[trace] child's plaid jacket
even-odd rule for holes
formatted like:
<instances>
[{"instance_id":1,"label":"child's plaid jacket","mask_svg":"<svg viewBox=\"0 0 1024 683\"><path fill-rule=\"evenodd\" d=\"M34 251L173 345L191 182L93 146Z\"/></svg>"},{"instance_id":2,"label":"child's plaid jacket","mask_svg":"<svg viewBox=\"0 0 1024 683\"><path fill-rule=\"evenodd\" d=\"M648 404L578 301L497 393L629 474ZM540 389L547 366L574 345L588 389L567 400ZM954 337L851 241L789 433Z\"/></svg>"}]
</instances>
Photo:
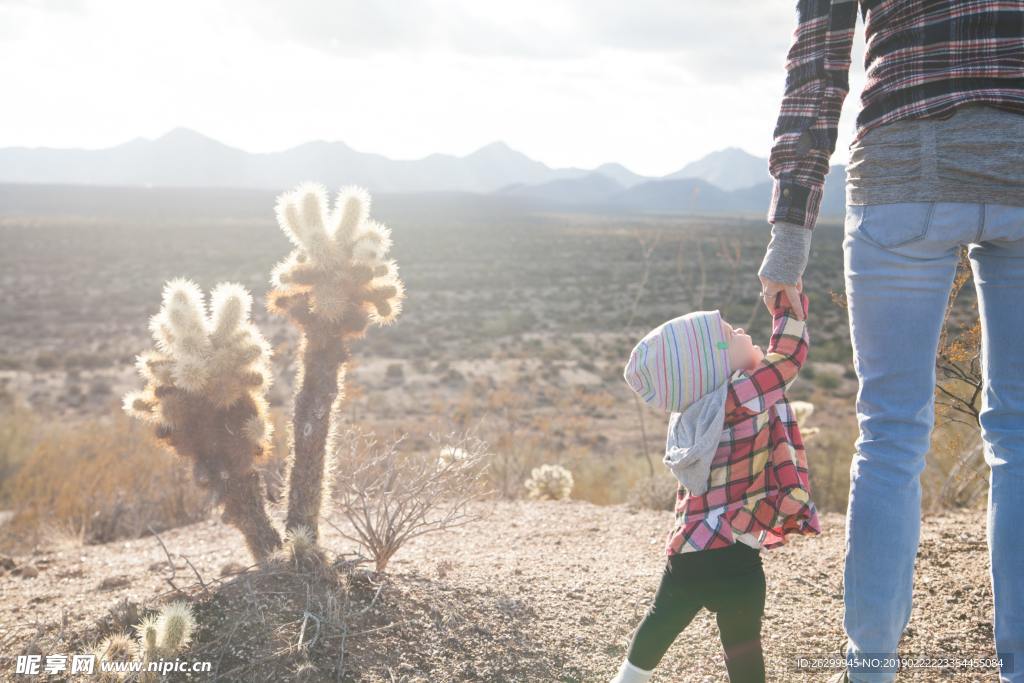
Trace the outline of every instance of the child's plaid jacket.
<instances>
[{"instance_id":1,"label":"child's plaid jacket","mask_svg":"<svg viewBox=\"0 0 1024 683\"><path fill-rule=\"evenodd\" d=\"M809 339L805 323L808 305L806 294L799 293L805 321L793 316L784 292L779 291L774 302L772 335L763 361L751 371L736 371L728 382L722 439L712 461L707 492L693 496L682 485L678 487L674 526L667 539L666 555L725 547L739 541L754 547L771 549L785 544L788 534L814 535L821 532L817 512L811 497L806 456L802 439L785 391L793 382L807 355Z\"/></svg>"}]
</instances>

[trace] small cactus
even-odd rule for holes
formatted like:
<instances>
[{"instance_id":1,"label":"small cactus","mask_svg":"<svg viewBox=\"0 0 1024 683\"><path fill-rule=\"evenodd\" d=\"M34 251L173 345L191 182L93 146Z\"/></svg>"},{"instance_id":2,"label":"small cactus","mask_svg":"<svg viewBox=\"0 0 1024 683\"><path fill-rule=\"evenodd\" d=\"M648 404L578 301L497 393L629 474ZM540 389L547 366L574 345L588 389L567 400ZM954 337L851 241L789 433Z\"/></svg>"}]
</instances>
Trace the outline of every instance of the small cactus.
<instances>
[{"instance_id":1,"label":"small cactus","mask_svg":"<svg viewBox=\"0 0 1024 683\"><path fill-rule=\"evenodd\" d=\"M156 623L156 641L161 651L167 656L178 652L189 645L195 626L195 620L190 607L186 602L176 601L163 606Z\"/></svg>"},{"instance_id":2,"label":"small cactus","mask_svg":"<svg viewBox=\"0 0 1024 683\"><path fill-rule=\"evenodd\" d=\"M126 633L118 633L103 638L93 647L91 653L96 657L97 665L98 681L105 683L127 680L128 672L124 671L102 671L101 662L116 663L133 661L137 652L137 643Z\"/></svg>"},{"instance_id":3,"label":"small cactus","mask_svg":"<svg viewBox=\"0 0 1024 683\"><path fill-rule=\"evenodd\" d=\"M134 627L138 640L139 658L143 661L150 659L155 659L161 656L158 643L157 615L149 615Z\"/></svg>"},{"instance_id":4,"label":"small cactus","mask_svg":"<svg viewBox=\"0 0 1024 683\"><path fill-rule=\"evenodd\" d=\"M794 400L789 402L798 423L801 423L807 419L813 414L815 407L813 403L806 401Z\"/></svg>"},{"instance_id":5,"label":"small cactus","mask_svg":"<svg viewBox=\"0 0 1024 683\"><path fill-rule=\"evenodd\" d=\"M323 548L317 544L310 529L304 525L299 525L285 531L284 540L281 548L277 549L271 557L271 561L285 565L313 576L324 576L330 564L327 554Z\"/></svg>"},{"instance_id":6,"label":"small cactus","mask_svg":"<svg viewBox=\"0 0 1024 683\"><path fill-rule=\"evenodd\" d=\"M813 403L805 401L794 400L789 403L793 411L795 420L800 428L801 438L805 441L819 433L820 427L805 427L804 423L814 412L815 407Z\"/></svg>"},{"instance_id":7,"label":"small cactus","mask_svg":"<svg viewBox=\"0 0 1024 683\"><path fill-rule=\"evenodd\" d=\"M386 325L399 315L404 292L395 261L386 258L391 245L389 229L369 218L370 197L364 189L352 187L342 189L330 211L325 187L307 182L277 198L276 213L280 227L296 247L272 272L273 289L268 295L268 308L274 313L288 316L302 332L288 475L289 488L286 530L306 526L316 543L322 497L329 495L326 472L330 471L325 454L334 452L334 415L337 402L344 398L343 381L350 341L363 335L370 324Z\"/></svg>"},{"instance_id":8,"label":"small cactus","mask_svg":"<svg viewBox=\"0 0 1024 683\"><path fill-rule=\"evenodd\" d=\"M525 485L528 491L528 496L532 499L566 500L570 497L573 485L573 478L571 472L562 466L545 464L532 469L530 479L525 480Z\"/></svg>"},{"instance_id":9,"label":"small cactus","mask_svg":"<svg viewBox=\"0 0 1024 683\"><path fill-rule=\"evenodd\" d=\"M150 662L172 657L190 644L192 635L196 627L196 621L189 605L181 600L165 604L157 614L146 617L134 627L138 641L133 643L139 660L142 664L142 674L139 680L149 683L158 679L159 673L146 671Z\"/></svg>"},{"instance_id":10,"label":"small cactus","mask_svg":"<svg viewBox=\"0 0 1024 683\"><path fill-rule=\"evenodd\" d=\"M125 394L123 407L129 415L156 425L157 436L174 451L191 460L196 481L215 490L225 506L224 518L240 528L253 555L260 560L280 545L280 537L265 511L254 460L270 449L271 426L265 395L271 379L269 346L249 317L252 300L248 292L237 284L221 283L212 292L212 315L208 315L201 289L185 278L169 281L164 288L162 309L149 321L156 349L139 355L136 366L146 383L144 390Z\"/></svg>"}]
</instances>

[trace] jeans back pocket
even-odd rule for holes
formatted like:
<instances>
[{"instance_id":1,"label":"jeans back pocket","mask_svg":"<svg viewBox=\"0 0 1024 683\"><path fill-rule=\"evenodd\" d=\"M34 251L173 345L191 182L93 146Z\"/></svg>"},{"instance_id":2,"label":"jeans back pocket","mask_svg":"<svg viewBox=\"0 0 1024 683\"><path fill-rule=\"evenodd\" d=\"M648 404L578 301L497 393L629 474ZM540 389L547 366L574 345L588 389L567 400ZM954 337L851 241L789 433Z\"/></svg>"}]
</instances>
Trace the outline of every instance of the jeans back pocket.
<instances>
[{"instance_id":1,"label":"jeans back pocket","mask_svg":"<svg viewBox=\"0 0 1024 683\"><path fill-rule=\"evenodd\" d=\"M921 240L927 235L930 224L935 202L900 202L895 203L856 205L848 205L844 229L848 232L857 232L871 242L883 248L893 248Z\"/></svg>"}]
</instances>

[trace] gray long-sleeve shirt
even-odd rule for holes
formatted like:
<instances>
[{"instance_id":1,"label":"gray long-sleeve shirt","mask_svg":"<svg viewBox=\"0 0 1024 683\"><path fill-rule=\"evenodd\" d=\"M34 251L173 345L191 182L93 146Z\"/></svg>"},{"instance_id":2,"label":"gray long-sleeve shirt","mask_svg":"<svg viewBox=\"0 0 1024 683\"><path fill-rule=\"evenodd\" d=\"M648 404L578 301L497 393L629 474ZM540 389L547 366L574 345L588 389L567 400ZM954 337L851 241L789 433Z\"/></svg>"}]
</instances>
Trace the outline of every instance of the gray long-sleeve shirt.
<instances>
[{"instance_id":1,"label":"gray long-sleeve shirt","mask_svg":"<svg viewBox=\"0 0 1024 683\"><path fill-rule=\"evenodd\" d=\"M956 108L950 116L899 120L868 131L862 139L849 147L850 157L846 172L846 203L858 205L916 201L963 202L991 203L1024 206L1024 116L1004 109L977 103L969 103ZM800 225L777 222L772 227L772 236L758 274L775 281L794 284L806 268L813 232Z\"/></svg>"}]
</instances>

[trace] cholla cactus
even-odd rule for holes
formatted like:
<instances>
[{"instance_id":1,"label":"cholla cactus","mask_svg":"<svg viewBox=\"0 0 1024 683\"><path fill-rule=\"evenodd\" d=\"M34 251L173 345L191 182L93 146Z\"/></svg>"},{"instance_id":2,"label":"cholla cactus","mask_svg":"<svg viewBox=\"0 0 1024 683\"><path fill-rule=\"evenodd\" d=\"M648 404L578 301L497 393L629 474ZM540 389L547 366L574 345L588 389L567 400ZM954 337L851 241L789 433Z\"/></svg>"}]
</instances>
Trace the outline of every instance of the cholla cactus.
<instances>
[{"instance_id":1,"label":"cholla cactus","mask_svg":"<svg viewBox=\"0 0 1024 683\"><path fill-rule=\"evenodd\" d=\"M126 680L128 676L128 671L103 671L99 662L118 663L114 666L124 666L120 663L134 661L137 650L137 645L130 635L123 633L118 633L103 638L91 649L91 653L96 657L97 663L96 669L99 675L96 680L102 683L111 683Z\"/></svg>"},{"instance_id":2,"label":"cholla cactus","mask_svg":"<svg viewBox=\"0 0 1024 683\"><path fill-rule=\"evenodd\" d=\"M142 666L137 678L129 671L119 671L101 672L98 680L104 683L131 679L146 683L153 683L162 677L160 671L147 671L150 662L172 657L190 644L192 635L196 628L196 620L189 605L181 600L165 604L157 614L148 616L133 627L136 634L135 638L126 633L120 633L103 638L90 650L100 661L124 663L138 661Z\"/></svg>"},{"instance_id":3,"label":"cholla cactus","mask_svg":"<svg viewBox=\"0 0 1024 683\"><path fill-rule=\"evenodd\" d=\"M820 427L805 427L804 423L813 413L815 408L814 404L806 401L791 401L790 405L793 411L797 423L800 427L801 438L805 441L819 432Z\"/></svg>"},{"instance_id":4,"label":"cholla cactus","mask_svg":"<svg viewBox=\"0 0 1024 683\"><path fill-rule=\"evenodd\" d=\"M266 392L271 380L269 345L249 319L251 296L242 286L222 282L212 292L212 315L208 316L201 289L189 280L178 279L168 282L164 288L162 309L149 322L157 350L140 354L136 366L147 384L142 391L129 393L123 398L126 413L156 425L157 434L171 449L191 460L197 482L215 490L224 504L224 519L240 528L253 555L261 560L282 543L264 508L259 476L253 467L254 460L270 448L271 425L267 413Z\"/></svg>"},{"instance_id":5,"label":"cholla cactus","mask_svg":"<svg viewBox=\"0 0 1024 683\"><path fill-rule=\"evenodd\" d=\"M159 658L161 654L159 647L158 615L150 615L142 619L140 623L134 626L138 640L138 652L140 660L145 661Z\"/></svg>"},{"instance_id":6,"label":"cholla cactus","mask_svg":"<svg viewBox=\"0 0 1024 683\"><path fill-rule=\"evenodd\" d=\"M168 604L163 607L156 622L156 644L164 656L172 655L189 645L195 626L195 620L189 605L185 602L177 601Z\"/></svg>"},{"instance_id":7,"label":"cholla cactus","mask_svg":"<svg viewBox=\"0 0 1024 683\"><path fill-rule=\"evenodd\" d=\"M341 189L333 210L329 210L326 189L318 184L307 183L279 197L275 208L279 225L295 246L291 254L274 268L268 303L271 312L288 315L303 332L293 419L291 458L289 462L289 495L286 528L307 527L317 542L321 500L328 494L325 453L333 452L334 426L332 422L337 402L343 397L344 364L349 358L349 341L363 335L369 324L389 324L398 316L404 293L395 262L386 258L392 242L387 228L369 218L370 197L365 190L352 187Z\"/></svg>"},{"instance_id":8,"label":"cholla cactus","mask_svg":"<svg viewBox=\"0 0 1024 683\"><path fill-rule=\"evenodd\" d=\"M272 561L285 564L314 575L322 575L323 570L330 564L325 552L315 541L311 530L304 525L299 525L291 529L286 530L282 546L271 557Z\"/></svg>"},{"instance_id":9,"label":"cholla cactus","mask_svg":"<svg viewBox=\"0 0 1024 683\"><path fill-rule=\"evenodd\" d=\"M815 406L811 402L794 400L789 402L798 423L801 423L807 419L813 414Z\"/></svg>"},{"instance_id":10,"label":"cholla cactus","mask_svg":"<svg viewBox=\"0 0 1024 683\"><path fill-rule=\"evenodd\" d=\"M573 485L573 478L571 472L562 466L545 464L539 467L533 468L531 472L531 478L524 482L530 498L535 499L543 499L564 500L569 498Z\"/></svg>"},{"instance_id":11,"label":"cholla cactus","mask_svg":"<svg viewBox=\"0 0 1024 683\"><path fill-rule=\"evenodd\" d=\"M157 672L147 672L146 668L150 662L172 657L189 644L196 626L196 622L189 605L177 600L162 607L158 615L152 615L145 618L134 627L139 641L135 646L144 672L140 679L145 682L154 681L160 676Z\"/></svg>"}]
</instances>

